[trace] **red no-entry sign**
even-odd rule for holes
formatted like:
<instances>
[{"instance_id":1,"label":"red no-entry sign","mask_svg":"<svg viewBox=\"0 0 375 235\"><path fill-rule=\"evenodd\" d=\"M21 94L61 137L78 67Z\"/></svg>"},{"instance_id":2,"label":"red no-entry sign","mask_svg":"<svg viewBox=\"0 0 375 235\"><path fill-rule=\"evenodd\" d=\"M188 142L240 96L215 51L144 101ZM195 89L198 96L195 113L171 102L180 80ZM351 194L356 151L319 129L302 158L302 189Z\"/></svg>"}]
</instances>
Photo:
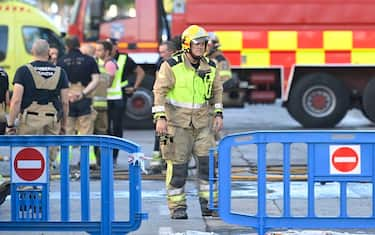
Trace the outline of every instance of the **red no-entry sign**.
<instances>
[{"instance_id":1,"label":"red no-entry sign","mask_svg":"<svg viewBox=\"0 0 375 235\"><path fill-rule=\"evenodd\" d=\"M12 182L34 182L32 183L39 182L46 182L46 148L25 147L15 148L12 154L12 165L13 167Z\"/></svg>"},{"instance_id":2,"label":"red no-entry sign","mask_svg":"<svg viewBox=\"0 0 375 235\"><path fill-rule=\"evenodd\" d=\"M361 159L360 154L360 146L358 145L351 145L349 146L330 146L330 173L333 174L359 174L361 173L360 162Z\"/></svg>"}]
</instances>

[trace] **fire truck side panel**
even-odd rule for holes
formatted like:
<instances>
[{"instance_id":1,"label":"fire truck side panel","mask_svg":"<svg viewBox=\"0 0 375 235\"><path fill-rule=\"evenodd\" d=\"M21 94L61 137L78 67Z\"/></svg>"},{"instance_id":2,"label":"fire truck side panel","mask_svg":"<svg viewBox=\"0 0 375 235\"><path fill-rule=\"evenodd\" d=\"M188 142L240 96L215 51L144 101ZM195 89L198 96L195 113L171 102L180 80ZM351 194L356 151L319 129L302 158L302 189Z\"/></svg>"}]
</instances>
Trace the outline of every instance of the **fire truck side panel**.
<instances>
[{"instance_id":1,"label":"fire truck side panel","mask_svg":"<svg viewBox=\"0 0 375 235\"><path fill-rule=\"evenodd\" d=\"M184 8L172 16L172 34L177 34L190 24L200 24L209 31L214 31L220 39L221 48L232 64L234 77L239 79L240 91L245 93L244 100L250 103L272 103L277 98L281 98L292 117L306 127L331 127L336 125L345 115L348 109L355 107L362 109L367 117L371 120L375 121L375 110L368 104L365 109L365 103L370 103L370 95L365 95L366 87L370 79L374 78L375 68L374 62L375 52L375 28L372 24L375 20L375 2L370 0L347 0L344 5L340 0L237 0L231 1L221 0L190 0L185 2Z\"/></svg>"}]
</instances>

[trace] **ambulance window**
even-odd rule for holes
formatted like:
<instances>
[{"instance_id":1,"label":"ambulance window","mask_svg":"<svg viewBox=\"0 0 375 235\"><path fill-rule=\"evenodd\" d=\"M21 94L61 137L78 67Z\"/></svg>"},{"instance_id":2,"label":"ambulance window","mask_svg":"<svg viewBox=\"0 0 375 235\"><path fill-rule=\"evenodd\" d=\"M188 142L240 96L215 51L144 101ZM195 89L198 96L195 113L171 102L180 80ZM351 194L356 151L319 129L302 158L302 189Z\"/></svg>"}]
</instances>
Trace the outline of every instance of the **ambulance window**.
<instances>
[{"instance_id":1,"label":"ambulance window","mask_svg":"<svg viewBox=\"0 0 375 235\"><path fill-rule=\"evenodd\" d=\"M8 27L6 26L0 26L0 61L3 61L5 59L7 50L8 42Z\"/></svg>"},{"instance_id":2,"label":"ambulance window","mask_svg":"<svg viewBox=\"0 0 375 235\"><path fill-rule=\"evenodd\" d=\"M62 40L52 31L48 29L44 28L28 26L24 26L26 27L23 27L23 35L25 47L27 52L31 54L32 45L35 40L40 38L43 39L47 40L49 44L53 44L57 46L59 48L59 52L63 52L64 50L64 46Z\"/></svg>"}]
</instances>

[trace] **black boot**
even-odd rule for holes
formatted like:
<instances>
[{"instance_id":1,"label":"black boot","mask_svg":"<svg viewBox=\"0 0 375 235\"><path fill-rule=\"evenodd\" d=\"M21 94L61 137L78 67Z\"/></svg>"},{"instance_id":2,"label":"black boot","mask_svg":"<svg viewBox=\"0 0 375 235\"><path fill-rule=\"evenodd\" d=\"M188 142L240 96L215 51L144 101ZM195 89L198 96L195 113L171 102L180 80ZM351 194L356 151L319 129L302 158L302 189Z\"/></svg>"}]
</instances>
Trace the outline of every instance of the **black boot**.
<instances>
[{"instance_id":1,"label":"black boot","mask_svg":"<svg viewBox=\"0 0 375 235\"><path fill-rule=\"evenodd\" d=\"M186 212L186 208L178 208L174 210L173 211L171 215L171 219L188 219L188 216Z\"/></svg>"},{"instance_id":2,"label":"black boot","mask_svg":"<svg viewBox=\"0 0 375 235\"><path fill-rule=\"evenodd\" d=\"M200 205L201 209L201 214L206 217L207 216L218 217L218 214L216 210L212 210L208 208L208 200L207 200L204 198L199 198Z\"/></svg>"}]
</instances>

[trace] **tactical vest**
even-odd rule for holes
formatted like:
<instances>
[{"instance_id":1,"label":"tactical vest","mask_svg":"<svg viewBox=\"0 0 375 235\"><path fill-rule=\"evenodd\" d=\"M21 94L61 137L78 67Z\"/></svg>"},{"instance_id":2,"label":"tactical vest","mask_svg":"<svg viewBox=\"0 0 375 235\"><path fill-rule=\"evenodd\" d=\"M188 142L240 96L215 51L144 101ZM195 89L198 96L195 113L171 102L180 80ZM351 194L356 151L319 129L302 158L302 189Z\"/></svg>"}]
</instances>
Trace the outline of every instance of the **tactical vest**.
<instances>
[{"instance_id":1,"label":"tactical vest","mask_svg":"<svg viewBox=\"0 0 375 235\"><path fill-rule=\"evenodd\" d=\"M127 59L127 55L123 54L120 54L118 59L117 61L118 69L116 73L113 81L111 87L107 89L107 99L110 100L115 100L122 99L122 85L123 85L121 81L122 80L123 70ZM125 80L126 84L124 86L128 83Z\"/></svg>"},{"instance_id":2,"label":"tactical vest","mask_svg":"<svg viewBox=\"0 0 375 235\"><path fill-rule=\"evenodd\" d=\"M208 100L212 97L212 88L215 77L216 69L214 62L208 60L208 70L201 70L201 65L197 71L191 67L186 67L183 59L182 55L177 55L167 60L167 62L171 67L173 73L175 77L175 84L173 88L168 92L167 97L169 103L175 106L183 108L198 109L206 105Z\"/></svg>"},{"instance_id":3,"label":"tactical vest","mask_svg":"<svg viewBox=\"0 0 375 235\"><path fill-rule=\"evenodd\" d=\"M0 104L0 122L6 122L6 115L5 111L6 109L6 105L5 101L1 103Z\"/></svg>"},{"instance_id":4,"label":"tactical vest","mask_svg":"<svg viewBox=\"0 0 375 235\"><path fill-rule=\"evenodd\" d=\"M106 73L104 61L100 60L99 59L98 63L100 74L99 78L99 82L93 94L93 105L95 109L107 109L107 92L109 80L109 75Z\"/></svg>"},{"instance_id":5,"label":"tactical vest","mask_svg":"<svg viewBox=\"0 0 375 235\"><path fill-rule=\"evenodd\" d=\"M60 94L58 90L56 90L59 80L61 72L61 67L56 67L55 73L51 77L47 79L41 76L35 69L31 64L26 64L26 66L29 70L32 76L32 78L35 84L36 89L31 98L31 102L29 104L25 104L26 109L30 112L37 112L41 111L42 112L55 113L60 110L61 105L59 99ZM51 106L53 109L46 107L41 109L40 106Z\"/></svg>"}]
</instances>

